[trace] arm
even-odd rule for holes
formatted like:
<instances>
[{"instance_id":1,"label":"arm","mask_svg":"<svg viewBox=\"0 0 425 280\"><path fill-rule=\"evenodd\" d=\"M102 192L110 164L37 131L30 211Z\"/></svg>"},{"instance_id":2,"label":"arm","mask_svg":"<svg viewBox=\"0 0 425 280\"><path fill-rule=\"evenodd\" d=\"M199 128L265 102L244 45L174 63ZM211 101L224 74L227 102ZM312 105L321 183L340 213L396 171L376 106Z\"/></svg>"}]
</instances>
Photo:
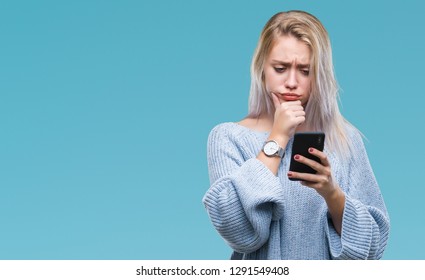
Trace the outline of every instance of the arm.
<instances>
[{"instance_id":1,"label":"arm","mask_svg":"<svg viewBox=\"0 0 425 280\"><path fill-rule=\"evenodd\" d=\"M320 163L302 156L300 155L294 155L294 159L297 161L307 165L316 170L317 174L301 173L290 171L287 177L300 179L302 185L315 189L324 199L327 205L330 216L332 220L332 223L337 233L340 235L342 230L343 213L345 201L345 194L337 183L333 178L330 163L325 153L310 147L308 152L320 159Z\"/></svg>"},{"instance_id":2,"label":"arm","mask_svg":"<svg viewBox=\"0 0 425 280\"><path fill-rule=\"evenodd\" d=\"M312 149L308 151L320 158L321 164L298 155L294 159L310 166L317 171L317 174L312 174L289 172L288 176L304 180L301 184L315 189L324 199L328 207L327 234L330 246L331 257L335 259L377 259L381 258L388 239L389 227L388 215L377 183L368 159L364 145L359 135L355 134L352 139L354 150L351 157L346 179L341 187L333 178L330 164L325 153ZM342 187L349 191L345 194L342 190Z\"/></svg>"},{"instance_id":3,"label":"arm","mask_svg":"<svg viewBox=\"0 0 425 280\"><path fill-rule=\"evenodd\" d=\"M356 133L353 137L353 146L355 150L349 165L348 176L347 180L343 183L346 190L344 209L342 219L342 231L340 237L335 231L330 220L327 229L327 233L330 246L331 257L335 259L381 259L388 240L390 225L388 214L378 185L369 162L363 142L359 134Z\"/></svg>"},{"instance_id":4,"label":"arm","mask_svg":"<svg viewBox=\"0 0 425 280\"><path fill-rule=\"evenodd\" d=\"M272 93L272 97L273 103L275 107L275 113L273 119L273 124L271 132L267 140L273 140L277 142L282 148L286 147L289 140L294 134L297 127L302 124L305 120L305 113L300 101L286 102L281 103L276 95ZM267 157L262 151L257 155L257 159L259 160L273 172L273 174L277 175L279 167L281 160L279 157Z\"/></svg>"},{"instance_id":5,"label":"arm","mask_svg":"<svg viewBox=\"0 0 425 280\"><path fill-rule=\"evenodd\" d=\"M282 214L282 189L279 179L260 161L254 157L247 160L245 159L241 140L223 127L216 127L210 134L208 142L208 163L211 185L204 197L203 201L213 224L220 234L235 251L249 253L258 249L266 243L269 237L270 221L279 219Z\"/></svg>"},{"instance_id":6,"label":"arm","mask_svg":"<svg viewBox=\"0 0 425 280\"><path fill-rule=\"evenodd\" d=\"M257 150L257 154L243 155L243 150L249 145L253 145L254 139L244 144L236 136L216 128L211 132L208 143L208 158L211 187L204 197L204 203L212 221L217 230L235 251L249 253L258 249L268 241L269 237L270 224L272 220L279 220L282 215L283 204L282 197L283 190L277 175L281 159L274 157L268 157L261 151L262 143L258 143L254 150L251 146L251 151ZM296 127L305 121L305 113L300 101L285 102L281 103L276 96L272 94L273 101L275 106L275 114L273 120L273 126L269 138L278 142L281 147L286 147L288 140L294 133Z\"/></svg>"}]
</instances>

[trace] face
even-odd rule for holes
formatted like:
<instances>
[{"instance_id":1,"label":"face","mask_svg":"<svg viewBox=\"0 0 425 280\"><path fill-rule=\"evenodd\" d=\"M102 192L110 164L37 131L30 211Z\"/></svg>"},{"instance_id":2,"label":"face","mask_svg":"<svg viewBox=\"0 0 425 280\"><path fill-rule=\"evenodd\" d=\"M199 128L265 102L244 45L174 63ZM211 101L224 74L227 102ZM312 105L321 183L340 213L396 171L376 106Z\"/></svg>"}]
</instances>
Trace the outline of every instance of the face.
<instances>
[{"instance_id":1,"label":"face","mask_svg":"<svg viewBox=\"0 0 425 280\"><path fill-rule=\"evenodd\" d=\"M274 93L278 96L281 103L283 102L300 100L304 107L307 102L310 94L311 82L312 78L309 72L310 66L310 58L311 56L309 47L303 42L292 36L281 35L276 41L270 52L264 66L265 83L268 94Z\"/></svg>"}]
</instances>

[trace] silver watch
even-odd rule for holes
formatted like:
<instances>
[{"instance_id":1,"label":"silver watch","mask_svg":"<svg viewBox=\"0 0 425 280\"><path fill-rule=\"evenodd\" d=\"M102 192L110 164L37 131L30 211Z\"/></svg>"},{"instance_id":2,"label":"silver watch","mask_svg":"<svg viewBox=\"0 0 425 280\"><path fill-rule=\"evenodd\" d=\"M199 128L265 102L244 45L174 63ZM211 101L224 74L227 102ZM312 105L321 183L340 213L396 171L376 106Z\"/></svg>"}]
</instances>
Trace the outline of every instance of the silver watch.
<instances>
[{"instance_id":1,"label":"silver watch","mask_svg":"<svg viewBox=\"0 0 425 280\"><path fill-rule=\"evenodd\" d=\"M278 157L282 158L284 155L284 151L275 140L269 140L264 144L263 149L262 149L265 155L269 157Z\"/></svg>"}]
</instances>

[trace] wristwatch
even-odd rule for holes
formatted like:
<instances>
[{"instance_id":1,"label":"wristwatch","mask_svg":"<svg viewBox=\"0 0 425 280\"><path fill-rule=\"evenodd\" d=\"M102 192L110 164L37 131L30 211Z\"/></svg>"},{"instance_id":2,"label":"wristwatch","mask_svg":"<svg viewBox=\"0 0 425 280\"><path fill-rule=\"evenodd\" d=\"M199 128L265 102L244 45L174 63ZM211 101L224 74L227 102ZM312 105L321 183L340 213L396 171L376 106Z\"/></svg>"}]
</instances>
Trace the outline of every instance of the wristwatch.
<instances>
[{"instance_id":1,"label":"wristwatch","mask_svg":"<svg viewBox=\"0 0 425 280\"><path fill-rule=\"evenodd\" d=\"M265 155L269 157L278 157L282 158L284 155L284 151L275 140L269 140L264 144L263 149L262 149Z\"/></svg>"}]
</instances>

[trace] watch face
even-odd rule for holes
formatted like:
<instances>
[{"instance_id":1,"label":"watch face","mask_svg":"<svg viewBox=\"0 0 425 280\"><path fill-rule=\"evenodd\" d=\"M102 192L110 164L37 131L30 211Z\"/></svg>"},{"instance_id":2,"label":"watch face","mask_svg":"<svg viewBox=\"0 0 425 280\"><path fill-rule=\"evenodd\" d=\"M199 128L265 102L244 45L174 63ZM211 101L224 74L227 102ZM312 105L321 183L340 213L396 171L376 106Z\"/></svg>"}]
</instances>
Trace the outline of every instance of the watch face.
<instances>
[{"instance_id":1,"label":"watch face","mask_svg":"<svg viewBox=\"0 0 425 280\"><path fill-rule=\"evenodd\" d=\"M279 147L276 142L272 141L271 142L267 142L264 147L264 153L269 156L275 155L277 152L279 148Z\"/></svg>"}]
</instances>

